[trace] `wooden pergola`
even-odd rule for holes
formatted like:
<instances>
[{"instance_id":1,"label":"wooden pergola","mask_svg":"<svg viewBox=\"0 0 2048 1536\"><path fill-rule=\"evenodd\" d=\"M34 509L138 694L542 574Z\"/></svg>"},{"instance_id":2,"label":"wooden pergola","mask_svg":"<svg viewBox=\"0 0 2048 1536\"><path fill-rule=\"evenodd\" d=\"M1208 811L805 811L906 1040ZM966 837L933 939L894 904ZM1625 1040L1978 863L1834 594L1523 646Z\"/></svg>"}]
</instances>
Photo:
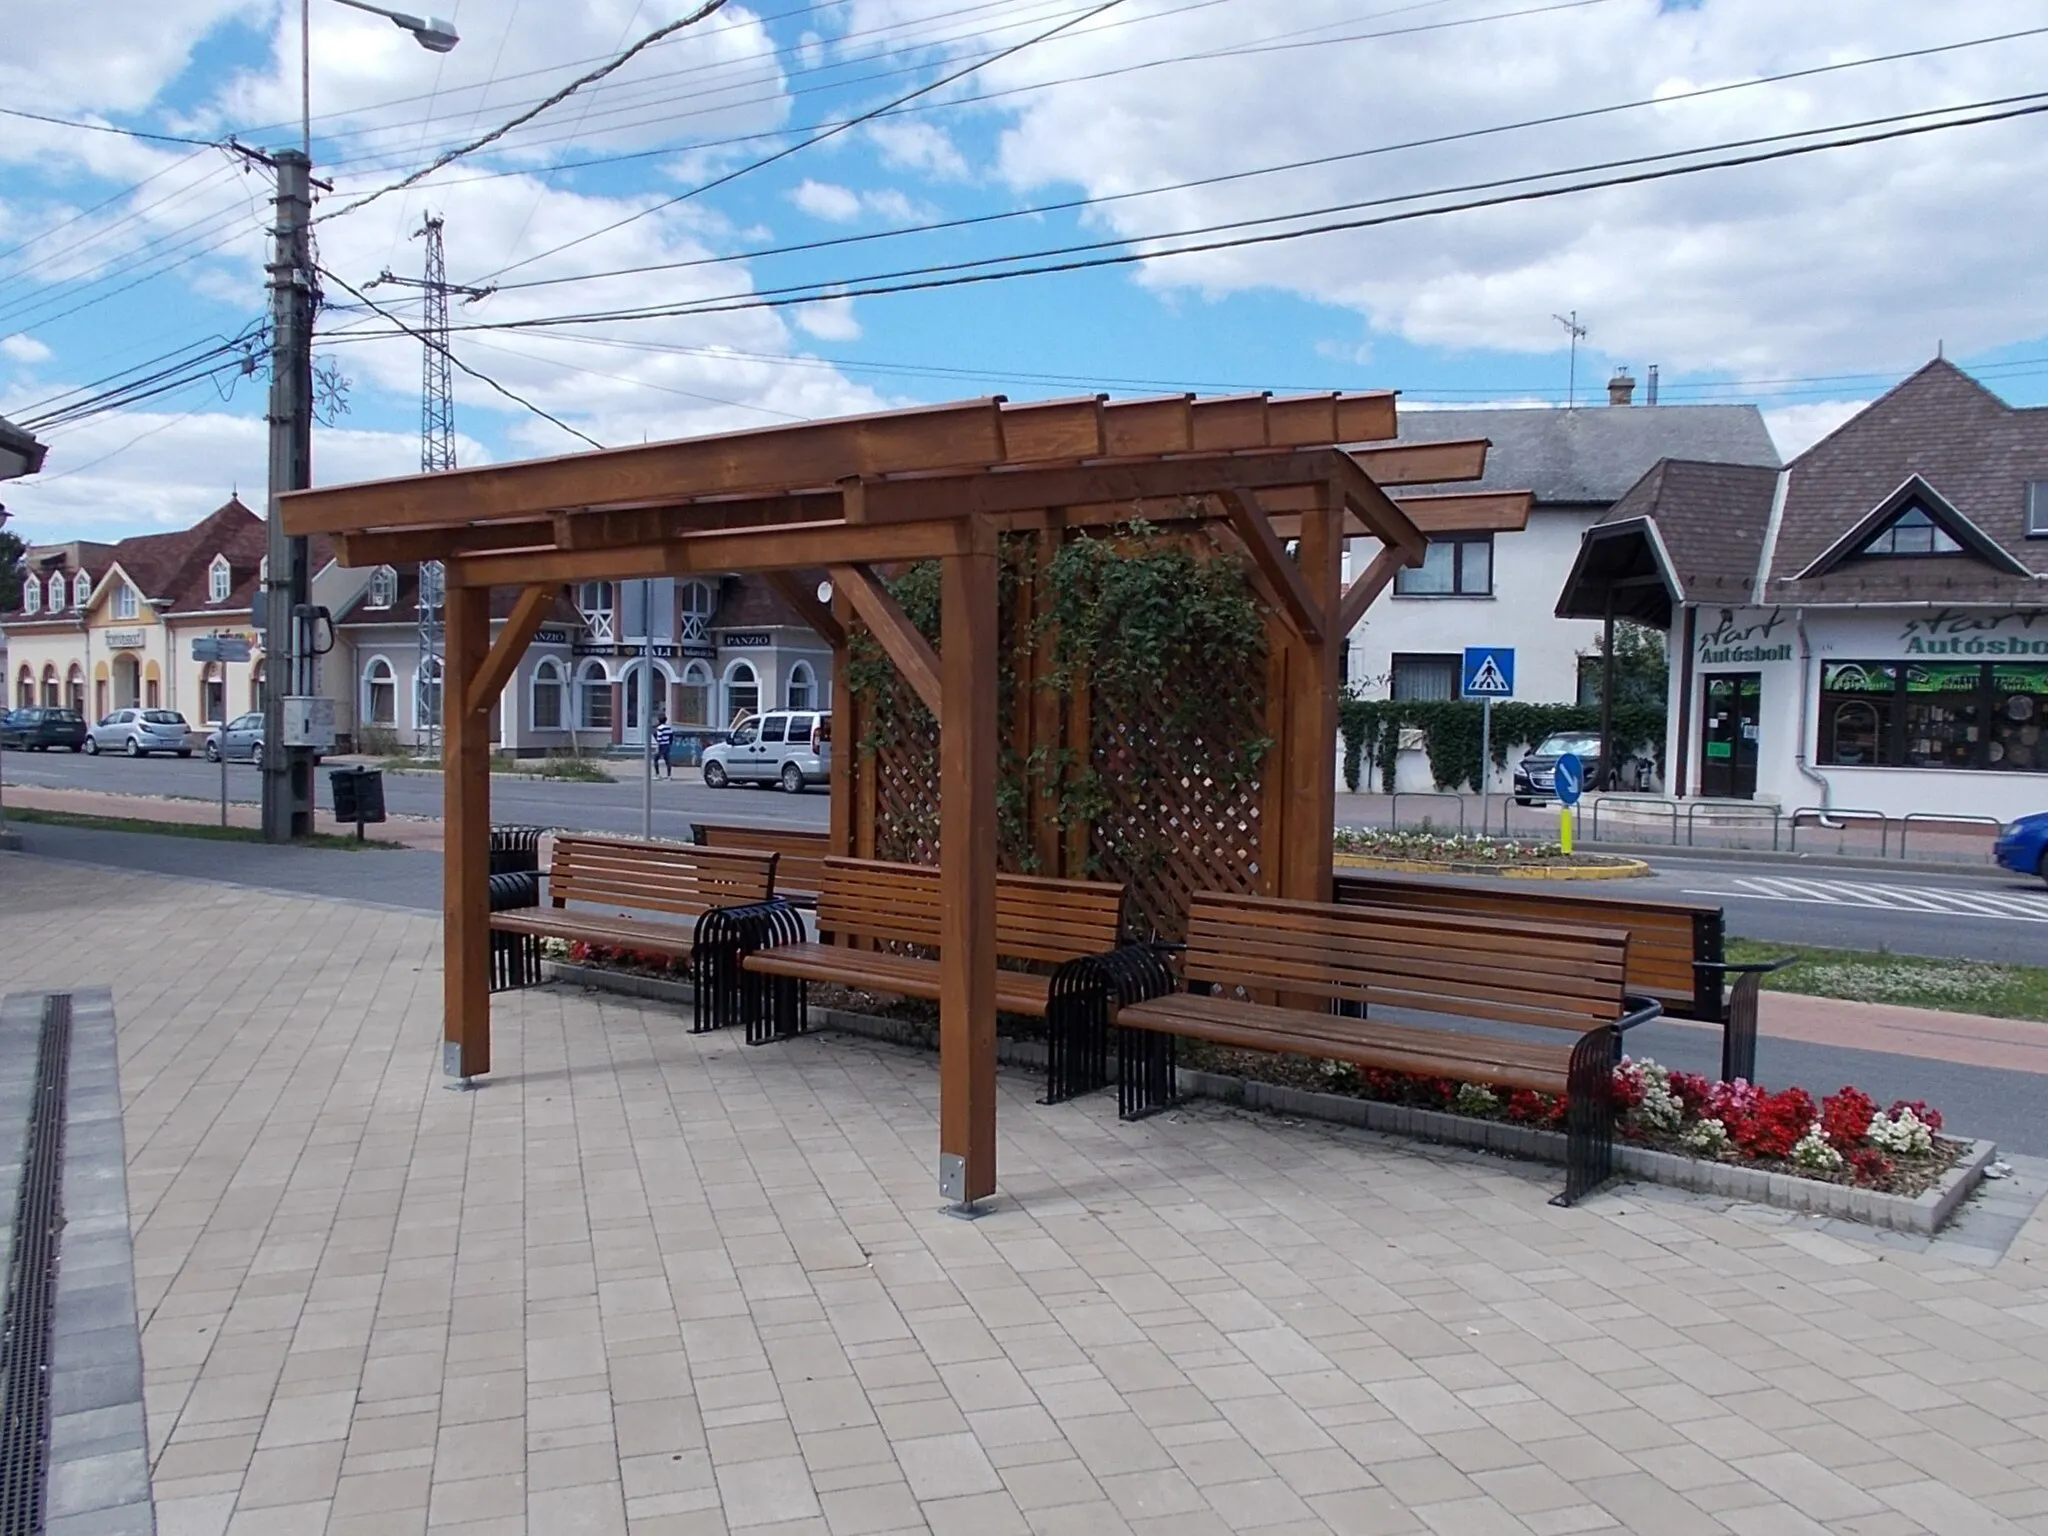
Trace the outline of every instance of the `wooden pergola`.
<instances>
[{"instance_id":1,"label":"wooden pergola","mask_svg":"<svg viewBox=\"0 0 2048 1536\"><path fill-rule=\"evenodd\" d=\"M848 624L863 625L938 719L942 927L940 1183L949 1200L970 1205L996 1189L995 1063L999 536L1007 531L1108 526L1154 515L1205 522L1241 544L1254 586L1284 641L1286 817L1278 857L1280 895L1329 898L1339 654L1344 637L1402 566L1419 562L1431 530L1520 524L1527 497L1437 496L1394 502L1385 488L1477 479L1484 471L1485 441L1398 445L1391 392L1273 399L1267 395L1009 403L997 398L294 493L281 500L288 534L331 536L347 567L436 560L445 564L445 1071L465 1081L489 1072L489 712L565 582L761 572L835 648L843 687ZM940 561L942 625L936 652L891 596L882 576L892 565ZM850 742L835 754L832 824L844 852ZM1344 539L1371 535L1383 549L1347 586L1341 579ZM510 619L491 639L491 587L520 588ZM833 578L829 607L792 573L822 568Z\"/></svg>"}]
</instances>

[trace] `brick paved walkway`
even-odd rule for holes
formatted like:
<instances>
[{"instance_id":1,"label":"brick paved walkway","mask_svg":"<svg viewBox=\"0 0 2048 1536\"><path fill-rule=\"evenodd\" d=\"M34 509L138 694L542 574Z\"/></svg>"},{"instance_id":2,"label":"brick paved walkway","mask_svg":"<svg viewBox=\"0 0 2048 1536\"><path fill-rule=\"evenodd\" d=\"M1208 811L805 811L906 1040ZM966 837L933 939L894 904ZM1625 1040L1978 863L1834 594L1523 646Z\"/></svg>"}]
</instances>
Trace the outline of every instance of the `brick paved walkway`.
<instances>
[{"instance_id":1,"label":"brick paved walkway","mask_svg":"<svg viewBox=\"0 0 2048 1536\"><path fill-rule=\"evenodd\" d=\"M1207 1109L1124 1127L1106 1100L1042 1109L1027 1078L1003 1079L1003 1205L974 1225L935 1213L932 1061L829 1036L751 1051L729 1036L690 1037L672 1011L546 988L498 1002L498 1080L472 1096L439 1088L437 925L409 915L0 855L0 944L15 988L110 982L116 992L156 1493L163 1536L805 1533L1342 1533L1958 1536L2048 1530L2048 1220L2038 1215L1995 1268L1894 1250L1672 1197L1605 1196L1573 1212L1550 1208L1551 1173Z\"/></svg>"}]
</instances>

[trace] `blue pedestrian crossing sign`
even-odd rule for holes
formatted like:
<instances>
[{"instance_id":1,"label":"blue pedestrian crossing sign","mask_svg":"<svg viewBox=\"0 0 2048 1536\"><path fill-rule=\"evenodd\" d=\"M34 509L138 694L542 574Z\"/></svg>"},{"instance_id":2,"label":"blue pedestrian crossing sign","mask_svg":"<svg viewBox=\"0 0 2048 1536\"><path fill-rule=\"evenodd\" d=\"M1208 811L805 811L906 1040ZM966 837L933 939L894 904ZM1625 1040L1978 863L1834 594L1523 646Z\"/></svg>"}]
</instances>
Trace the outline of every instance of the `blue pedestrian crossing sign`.
<instances>
[{"instance_id":1,"label":"blue pedestrian crossing sign","mask_svg":"<svg viewBox=\"0 0 2048 1536\"><path fill-rule=\"evenodd\" d=\"M1511 647L1466 647L1463 652L1462 695L1469 698L1512 699L1514 692L1515 650Z\"/></svg>"}]
</instances>

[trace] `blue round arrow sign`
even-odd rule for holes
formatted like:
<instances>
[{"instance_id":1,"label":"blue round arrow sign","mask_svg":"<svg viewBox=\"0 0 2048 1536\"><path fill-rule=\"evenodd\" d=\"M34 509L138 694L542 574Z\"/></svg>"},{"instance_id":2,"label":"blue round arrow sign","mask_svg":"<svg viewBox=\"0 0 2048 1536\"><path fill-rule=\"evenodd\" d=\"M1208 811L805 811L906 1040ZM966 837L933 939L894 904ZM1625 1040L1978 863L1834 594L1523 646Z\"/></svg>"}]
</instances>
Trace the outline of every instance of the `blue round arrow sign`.
<instances>
[{"instance_id":1,"label":"blue round arrow sign","mask_svg":"<svg viewBox=\"0 0 2048 1536\"><path fill-rule=\"evenodd\" d=\"M1553 788L1559 802L1567 807L1575 806L1580 800L1584 783L1584 766L1578 754L1568 752L1559 757L1554 767Z\"/></svg>"}]
</instances>

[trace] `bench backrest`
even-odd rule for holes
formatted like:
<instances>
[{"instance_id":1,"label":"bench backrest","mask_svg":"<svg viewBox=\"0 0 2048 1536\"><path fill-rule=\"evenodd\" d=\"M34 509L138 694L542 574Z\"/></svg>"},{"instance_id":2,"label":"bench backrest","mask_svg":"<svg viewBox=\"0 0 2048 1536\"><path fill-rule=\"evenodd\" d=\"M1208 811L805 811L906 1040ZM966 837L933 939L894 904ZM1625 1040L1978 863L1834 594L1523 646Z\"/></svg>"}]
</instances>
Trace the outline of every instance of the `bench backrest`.
<instances>
[{"instance_id":1,"label":"bench backrest","mask_svg":"<svg viewBox=\"0 0 2048 1536\"><path fill-rule=\"evenodd\" d=\"M778 855L776 873L777 893L799 902L814 901L822 884L824 860L830 855L830 837L823 832L794 829L775 829L715 823L692 823L693 843L709 848L761 850Z\"/></svg>"},{"instance_id":2,"label":"bench backrest","mask_svg":"<svg viewBox=\"0 0 2048 1536\"><path fill-rule=\"evenodd\" d=\"M1629 932L1629 990L1657 999L1668 1014L1716 1023L1722 1019L1722 988L1719 972L1698 970L1694 961L1719 962L1725 958L1723 916L1719 907L1572 892L1566 895L1548 884L1541 893L1516 889L1449 885L1424 879L1339 871L1334 883L1338 903L1392 907L1405 912L1443 913L1568 926L1584 924Z\"/></svg>"},{"instance_id":3,"label":"bench backrest","mask_svg":"<svg viewBox=\"0 0 2048 1536\"><path fill-rule=\"evenodd\" d=\"M1099 882L997 874L997 951L1006 958L1056 962L1105 953L1121 943L1123 887ZM937 867L880 861L828 858L824 860L817 913L819 930L837 937L936 948L940 941L940 873Z\"/></svg>"},{"instance_id":4,"label":"bench backrest","mask_svg":"<svg viewBox=\"0 0 2048 1536\"><path fill-rule=\"evenodd\" d=\"M695 917L710 909L762 902L774 893L776 854L755 850L721 850L574 834L556 834L549 869L549 897L554 906L561 907L572 901L617 910L632 910Z\"/></svg>"},{"instance_id":5,"label":"bench backrest","mask_svg":"<svg viewBox=\"0 0 2048 1536\"><path fill-rule=\"evenodd\" d=\"M1184 965L1189 981L1303 997L1310 996L1514 1024L1586 1031L1623 1015L1629 935L1621 930L1579 928L1233 895L1199 894L1192 900Z\"/></svg>"}]
</instances>

